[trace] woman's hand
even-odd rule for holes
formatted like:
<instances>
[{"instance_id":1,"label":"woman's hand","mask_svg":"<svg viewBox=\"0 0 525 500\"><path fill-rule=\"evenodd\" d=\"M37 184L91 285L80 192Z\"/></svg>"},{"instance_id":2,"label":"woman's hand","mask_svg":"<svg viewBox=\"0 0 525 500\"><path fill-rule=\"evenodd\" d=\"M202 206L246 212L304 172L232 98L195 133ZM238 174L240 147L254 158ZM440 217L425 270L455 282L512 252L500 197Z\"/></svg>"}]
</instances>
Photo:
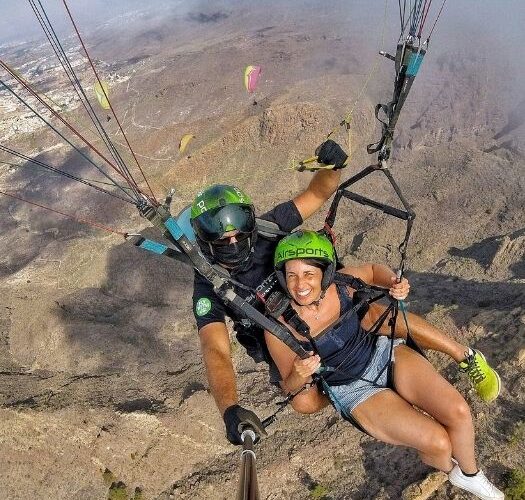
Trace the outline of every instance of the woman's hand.
<instances>
[{"instance_id":1,"label":"woman's hand","mask_svg":"<svg viewBox=\"0 0 525 500\"><path fill-rule=\"evenodd\" d=\"M312 374L316 372L321 365L321 361L319 355L315 354L311 350L311 356L305 359L301 359L301 358L297 356L294 361L293 366L293 370L297 376L302 377L300 378L308 379Z\"/></svg>"},{"instance_id":2,"label":"woman's hand","mask_svg":"<svg viewBox=\"0 0 525 500\"><path fill-rule=\"evenodd\" d=\"M389 290L390 295L397 300L404 300L408 295L410 289L410 285L407 279L403 277L400 282L397 282L397 278L395 276L391 277L392 284Z\"/></svg>"}]
</instances>

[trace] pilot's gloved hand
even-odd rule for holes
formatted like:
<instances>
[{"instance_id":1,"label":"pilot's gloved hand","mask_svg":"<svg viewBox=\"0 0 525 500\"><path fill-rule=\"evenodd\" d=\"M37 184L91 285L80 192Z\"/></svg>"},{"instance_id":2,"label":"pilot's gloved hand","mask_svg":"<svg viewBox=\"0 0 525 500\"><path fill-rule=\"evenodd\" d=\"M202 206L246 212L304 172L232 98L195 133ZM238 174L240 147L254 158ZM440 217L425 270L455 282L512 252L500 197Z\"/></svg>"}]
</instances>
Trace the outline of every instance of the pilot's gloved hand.
<instances>
[{"instance_id":1,"label":"pilot's gloved hand","mask_svg":"<svg viewBox=\"0 0 525 500\"><path fill-rule=\"evenodd\" d=\"M236 404L229 407L225 410L223 417L226 429L226 436L229 442L236 445L242 444L241 435L242 431L247 428L251 428L255 432L256 436L255 442L257 442L261 436L267 437L267 434L260 420L255 413Z\"/></svg>"},{"instance_id":2,"label":"pilot's gloved hand","mask_svg":"<svg viewBox=\"0 0 525 500\"><path fill-rule=\"evenodd\" d=\"M316 148L315 154L317 155L317 162L327 165L334 165L333 170L337 170L346 167L346 163L348 156L339 144L332 140L328 139Z\"/></svg>"}]
</instances>

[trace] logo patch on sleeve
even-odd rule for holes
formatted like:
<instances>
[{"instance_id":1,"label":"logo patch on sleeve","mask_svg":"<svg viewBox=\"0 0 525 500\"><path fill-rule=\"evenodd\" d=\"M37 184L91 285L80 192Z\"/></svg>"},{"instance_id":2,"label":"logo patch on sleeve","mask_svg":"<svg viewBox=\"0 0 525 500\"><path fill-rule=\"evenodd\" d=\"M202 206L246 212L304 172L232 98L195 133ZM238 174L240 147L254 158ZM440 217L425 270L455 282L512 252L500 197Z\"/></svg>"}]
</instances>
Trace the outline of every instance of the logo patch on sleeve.
<instances>
[{"instance_id":1,"label":"logo patch on sleeve","mask_svg":"<svg viewBox=\"0 0 525 500\"><path fill-rule=\"evenodd\" d=\"M203 316L209 312L211 310L212 306L210 299L209 299L205 297L201 297L197 302L195 308L195 312L198 317Z\"/></svg>"}]
</instances>

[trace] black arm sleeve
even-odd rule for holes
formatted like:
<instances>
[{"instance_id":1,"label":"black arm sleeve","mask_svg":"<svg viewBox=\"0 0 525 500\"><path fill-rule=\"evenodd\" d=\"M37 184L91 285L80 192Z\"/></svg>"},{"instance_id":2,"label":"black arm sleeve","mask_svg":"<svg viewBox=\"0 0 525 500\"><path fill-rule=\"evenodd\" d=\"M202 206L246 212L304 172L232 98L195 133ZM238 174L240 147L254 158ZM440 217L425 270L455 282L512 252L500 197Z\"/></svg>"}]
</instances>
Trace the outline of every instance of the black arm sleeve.
<instances>
[{"instance_id":1,"label":"black arm sleeve","mask_svg":"<svg viewBox=\"0 0 525 500\"><path fill-rule=\"evenodd\" d=\"M267 220L276 223L280 228L283 231L289 232L301 225L303 220L294 202L290 200L291 201L284 202L278 205L271 210L261 215L261 219Z\"/></svg>"}]
</instances>

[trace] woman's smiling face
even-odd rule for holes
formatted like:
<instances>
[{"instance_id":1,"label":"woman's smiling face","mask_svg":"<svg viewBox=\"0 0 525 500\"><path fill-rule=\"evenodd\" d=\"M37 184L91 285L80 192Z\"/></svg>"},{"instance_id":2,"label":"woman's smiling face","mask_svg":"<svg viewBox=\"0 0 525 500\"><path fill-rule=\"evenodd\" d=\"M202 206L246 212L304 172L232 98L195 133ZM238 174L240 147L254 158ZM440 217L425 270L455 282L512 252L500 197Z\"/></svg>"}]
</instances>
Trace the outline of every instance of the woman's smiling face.
<instances>
[{"instance_id":1,"label":"woman's smiling face","mask_svg":"<svg viewBox=\"0 0 525 500\"><path fill-rule=\"evenodd\" d=\"M321 283L323 275L323 271L318 267L307 263L307 261L301 259L297 259L286 262L285 267L285 274L288 291L296 303L300 305L309 305L318 300L321 295Z\"/></svg>"}]
</instances>

